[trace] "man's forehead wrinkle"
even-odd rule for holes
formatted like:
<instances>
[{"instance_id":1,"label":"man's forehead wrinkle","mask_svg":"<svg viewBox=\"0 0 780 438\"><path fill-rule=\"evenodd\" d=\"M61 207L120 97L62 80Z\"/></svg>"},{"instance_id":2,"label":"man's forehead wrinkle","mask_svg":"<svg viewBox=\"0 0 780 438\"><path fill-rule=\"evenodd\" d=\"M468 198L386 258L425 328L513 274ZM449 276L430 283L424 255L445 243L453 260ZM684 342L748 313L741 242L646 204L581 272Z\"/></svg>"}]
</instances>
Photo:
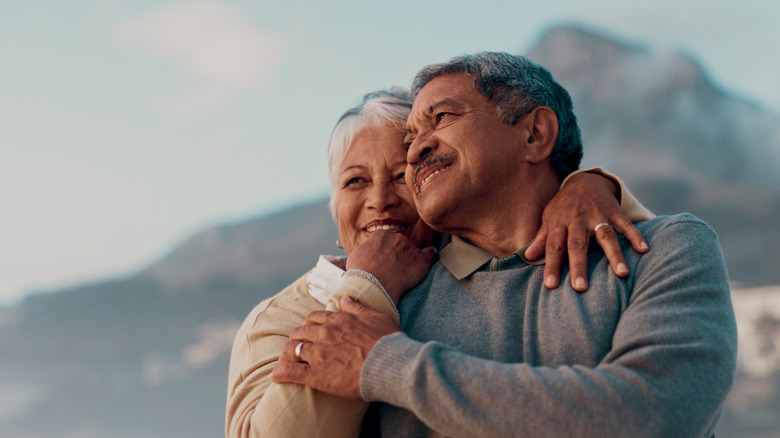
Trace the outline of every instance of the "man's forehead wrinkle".
<instances>
[{"instance_id":1,"label":"man's forehead wrinkle","mask_svg":"<svg viewBox=\"0 0 780 438\"><path fill-rule=\"evenodd\" d=\"M444 97L432 103L429 109L429 115L433 115L436 111L442 109L442 108L457 111L462 111L467 107L464 103L456 98L448 97Z\"/></svg>"},{"instance_id":2,"label":"man's forehead wrinkle","mask_svg":"<svg viewBox=\"0 0 780 438\"><path fill-rule=\"evenodd\" d=\"M422 115L415 113L414 107L407 118L406 128L406 132L405 136L415 135L417 131L416 126L416 122Z\"/></svg>"},{"instance_id":3,"label":"man's forehead wrinkle","mask_svg":"<svg viewBox=\"0 0 780 438\"><path fill-rule=\"evenodd\" d=\"M414 123L412 119L413 116L410 114L411 115L407 118L406 127L406 128L404 136L405 139L411 136L415 135L416 131L414 127Z\"/></svg>"}]
</instances>

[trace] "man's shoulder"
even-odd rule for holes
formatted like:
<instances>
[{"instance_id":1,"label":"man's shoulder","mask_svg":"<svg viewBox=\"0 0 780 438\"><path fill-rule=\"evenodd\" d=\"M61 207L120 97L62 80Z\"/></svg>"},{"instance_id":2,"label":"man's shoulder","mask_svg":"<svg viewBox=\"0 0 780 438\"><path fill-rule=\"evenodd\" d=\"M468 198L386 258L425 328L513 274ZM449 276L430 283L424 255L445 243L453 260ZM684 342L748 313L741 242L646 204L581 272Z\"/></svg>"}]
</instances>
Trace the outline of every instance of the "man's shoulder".
<instances>
[{"instance_id":1,"label":"man's shoulder","mask_svg":"<svg viewBox=\"0 0 780 438\"><path fill-rule=\"evenodd\" d=\"M680 233L686 235L711 234L715 237L715 232L709 224L691 213L678 213L680 214L657 216L646 221L638 222L634 224L641 233L647 238L660 233Z\"/></svg>"},{"instance_id":2,"label":"man's shoulder","mask_svg":"<svg viewBox=\"0 0 780 438\"><path fill-rule=\"evenodd\" d=\"M674 266L682 267L701 266L705 265L712 269L721 270L725 273L725 262L722 249L718 240L718 236L711 226L699 218L689 213L661 216L635 224L647 241L650 249L647 253L641 254L630 251L623 252L629 260L648 266L653 265L664 266L664 272L670 273L675 271Z\"/></svg>"},{"instance_id":3,"label":"man's shoulder","mask_svg":"<svg viewBox=\"0 0 780 438\"><path fill-rule=\"evenodd\" d=\"M667 263L672 259L678 257L690 264L695 258L697 262L716 262L722 259L722 250L716 233L712 227L701 219L690 213L683 213L667 216L658 216L647 221L634 223L645 238L651 250L643 255L630 250L631 246L627 240L623 239L625 257L638 261L643 259L645 263Z\"/></svg>"}]
</instances>

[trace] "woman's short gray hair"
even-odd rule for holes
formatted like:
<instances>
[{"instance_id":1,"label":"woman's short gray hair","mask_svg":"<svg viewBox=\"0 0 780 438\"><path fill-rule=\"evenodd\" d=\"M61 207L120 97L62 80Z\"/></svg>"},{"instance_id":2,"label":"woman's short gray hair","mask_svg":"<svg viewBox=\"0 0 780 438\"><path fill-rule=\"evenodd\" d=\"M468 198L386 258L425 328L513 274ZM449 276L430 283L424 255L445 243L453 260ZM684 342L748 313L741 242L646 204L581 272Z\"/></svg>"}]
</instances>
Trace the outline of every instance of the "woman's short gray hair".
<instances>
[{"instance_id":1,"label":"woman's short gray hair","mask_svg":"<svg viewBox=\"0 0 780 438\"><path fill-rule=\"evenodd\" d=\"M335 209L338 192L338 172L355 136L362 130L368 128L381 128L396 129L403 133L406 128L406 121L412 106L412 100L409 90L397 86L389 89L376 91L366 94L358 105L346 111L339 119L331 134L328 146L328 161L330 180L330 207L332 215L336 220Z\"/></svg>"},{"instance_id":2,"label":"woman's short gray hair","mask_svg":"<svg viewBox=\"0 0 780 438\"><path fill-rule=\"evenodd\" d=\"M425 85L436 77L456 73L465 73L474 79L475 88L490 101L496 104L499 119L505 123L513 125L539 105L551 108L558 118L559 130L557 139L550 156L551 165L561 180L578 168L582 157L582 145L581 134L573 111L571 98L568 92L554 80L550 72L526 57L500 52L482 52L472 55L465 55L453 58L447 62L428 66L420 70L413 80L412 90L414 98Z\"/></svg>"}]
</instances>

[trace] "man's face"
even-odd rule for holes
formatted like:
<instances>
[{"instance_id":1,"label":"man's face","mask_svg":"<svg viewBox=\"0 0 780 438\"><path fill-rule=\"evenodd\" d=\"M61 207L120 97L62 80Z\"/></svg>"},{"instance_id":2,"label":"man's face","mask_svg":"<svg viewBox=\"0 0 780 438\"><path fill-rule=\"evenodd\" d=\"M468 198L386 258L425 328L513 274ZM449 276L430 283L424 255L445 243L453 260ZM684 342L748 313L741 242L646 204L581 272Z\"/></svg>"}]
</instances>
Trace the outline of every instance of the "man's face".
<instances>
[{"instance_id":1,"label":"man's face","mask_svg":"<svg viewBox=\"0 0 780 438\"><path fill-rule=\"evenodd\" d=\"M509 187L506 182L517 175L523 162L522 122L512 127L498 120L496 105L488 101L474 86L473 79L462 73L439 76L426 84L416 98L407 122L408 132L404 142L408 148L406 178L413 193L420 216L435 229L447 232L450 225L457 225L461 220L499 208Z\"/></svg>"}]
</instances>

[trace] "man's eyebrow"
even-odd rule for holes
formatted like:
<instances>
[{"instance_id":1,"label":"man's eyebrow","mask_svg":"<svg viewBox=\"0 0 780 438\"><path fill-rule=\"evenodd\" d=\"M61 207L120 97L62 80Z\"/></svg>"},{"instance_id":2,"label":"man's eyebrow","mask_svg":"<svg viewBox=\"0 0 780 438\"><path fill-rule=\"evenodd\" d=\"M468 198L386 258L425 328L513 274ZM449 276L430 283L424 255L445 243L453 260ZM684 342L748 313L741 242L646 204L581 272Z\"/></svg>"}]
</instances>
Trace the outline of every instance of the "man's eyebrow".
<instances>
[{"instance_id":1,"label":"man's eyebrow","mask_svg":"<svg viewBox=\"0 0 780 438\"><path fill-rule=\"evenodd\" d=\"M466 106L464 104L457 100L449 98L443 98L443 99L436 101L430 105L427 109L423 110L423 115L426 117L431 117L438 111L443 110L441 109L452 111L462 112L466 110ZM404 141L406 142L410 136L415 136L415 131L413 128L414 122L407 121L406 128L404 134Z\"/></svg>"},{"instance_id":2,"label":"man's eyebrow","mask_svg":"<svg viewBox=\"0 0 780 438\"><path fill-rule=\"evenodd\" d=\"M433 114L437 111L443 109L449 109L457 111L463 111L465 107L462 103L456 100L448 98L443 99L433 103L428 109L427 114Z\"/></svg>"}]
</instances>

